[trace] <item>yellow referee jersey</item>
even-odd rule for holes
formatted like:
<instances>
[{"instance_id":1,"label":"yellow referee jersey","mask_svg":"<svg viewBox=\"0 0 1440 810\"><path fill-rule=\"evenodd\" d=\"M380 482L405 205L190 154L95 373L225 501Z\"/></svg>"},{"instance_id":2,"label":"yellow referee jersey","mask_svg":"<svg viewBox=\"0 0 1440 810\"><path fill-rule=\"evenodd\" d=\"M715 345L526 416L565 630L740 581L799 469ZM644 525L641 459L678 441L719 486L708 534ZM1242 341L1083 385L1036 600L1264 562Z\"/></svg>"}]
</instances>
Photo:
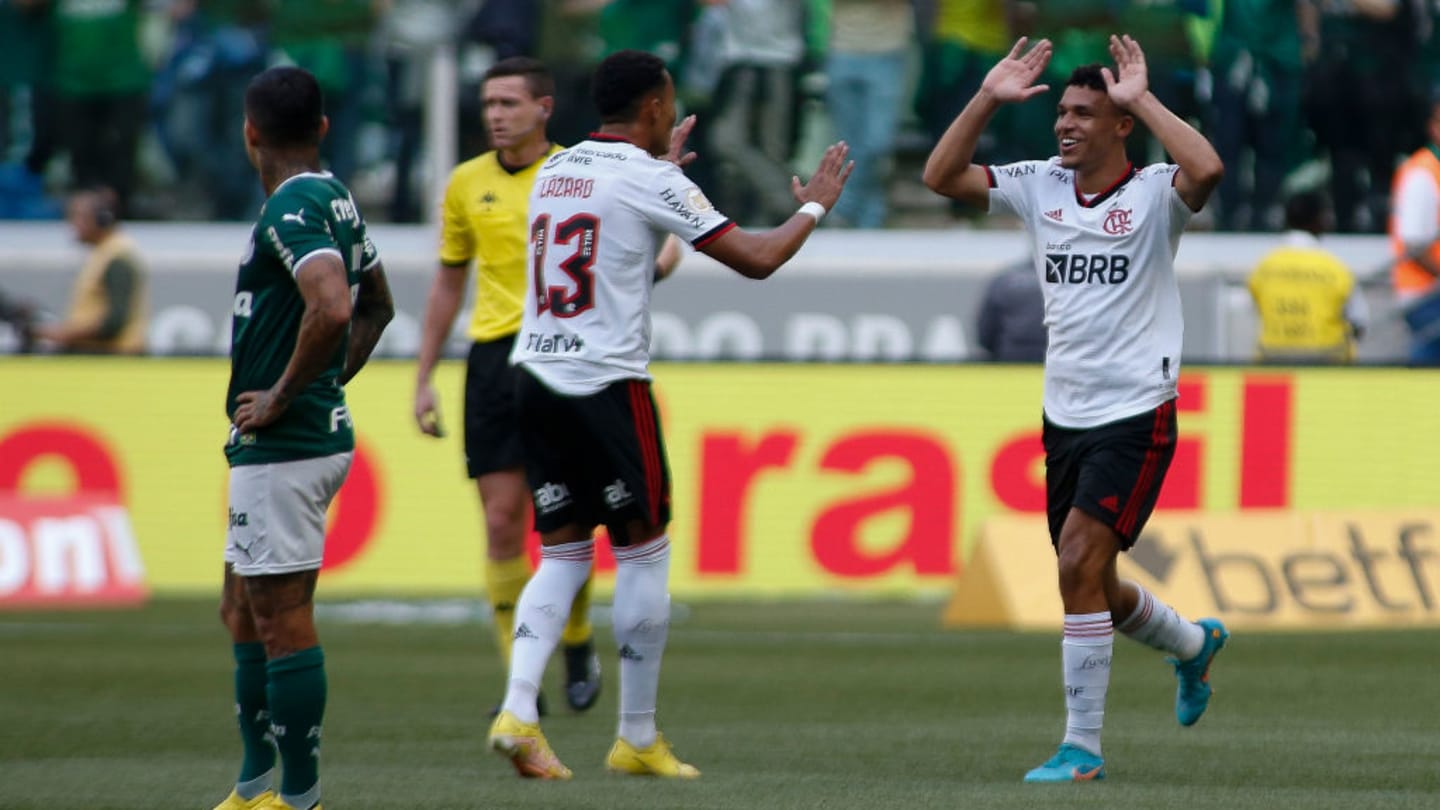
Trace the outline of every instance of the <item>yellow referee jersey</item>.
<instances>
[{"instance_id":1,"label":"yellow referee jersey","mask_svg":"<svg viewBox=\"0 0 1440 810\"><path fill-rule=\"evenodd\" d=\"M477 277L475 298L469 332L472 341L489 341L515 334L519 330L526 292L529 231L528 200L538 169L550 155L562 149L553 145L548 152L529 166L513 172L502 166L495 151L487 152L457 166L450 175L443 203L440 260L445 265L464 265L474 261Z\"/></svg>"},{"instance_id":2,"label":"yellow referee jersey","mask_svg":"<svg viewBox=\"0 0 1440 810\"><path fill-rule=\"evenodd\" d=\"M1317 241L1292 234L1285 245L1267 254L1250 277L1248 285L1260 318L1259 353L1265 359L1299 359L1347 361L1354 358L1352 320L1360 320L1347 311L1353 308L1352 298L1356 292L1356 282L1348 268L1335 256L1320 248Z\"/></svg>"}]
</instances>

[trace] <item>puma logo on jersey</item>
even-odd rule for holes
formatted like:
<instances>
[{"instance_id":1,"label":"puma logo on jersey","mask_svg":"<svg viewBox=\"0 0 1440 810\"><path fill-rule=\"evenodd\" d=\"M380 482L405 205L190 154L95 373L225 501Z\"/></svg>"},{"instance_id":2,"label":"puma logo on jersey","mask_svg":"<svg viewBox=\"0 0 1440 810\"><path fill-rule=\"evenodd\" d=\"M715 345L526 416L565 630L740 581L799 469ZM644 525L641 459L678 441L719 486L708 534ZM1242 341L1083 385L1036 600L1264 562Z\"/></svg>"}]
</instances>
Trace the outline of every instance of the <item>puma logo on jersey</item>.
<instances>
[{"instance_id":1,"label":"puma logo on jersey","mask_svg":"<svg viewBox=\"0 0 1440 810\"><path fill-rule=\"evenodd\" d=\"M1128 280L1130 257L1123 255L1093 254L1055 254L1046 254L1045 279L1047 283L1060 284L1101 284L1116 285Z\"/></svg>"},{"instance_id":2,"label":"puma logo on jersey","mask_svg":"<svg viewBox=\"0 0 1440 810\"><path fill-rule=\"evenodd\" d=\"M281 215L282 222L293 221L303 226L305 224L304 215L304 208L300 208L298 212L293 214L289 213L285 213Z\"/></svg>"}]
</instances>

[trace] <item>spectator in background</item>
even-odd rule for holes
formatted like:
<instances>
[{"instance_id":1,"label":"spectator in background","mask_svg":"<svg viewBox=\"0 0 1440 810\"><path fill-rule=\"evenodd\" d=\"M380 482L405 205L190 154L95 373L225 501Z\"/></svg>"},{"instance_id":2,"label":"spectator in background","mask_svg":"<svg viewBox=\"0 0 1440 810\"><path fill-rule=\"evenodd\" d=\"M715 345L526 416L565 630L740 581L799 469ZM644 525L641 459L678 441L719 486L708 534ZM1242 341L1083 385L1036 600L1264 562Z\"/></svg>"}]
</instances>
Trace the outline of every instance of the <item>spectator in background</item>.
<instances>
[{"instance_id":1,"label":"spectator in background","mask_svg":"<svg viewBox=\"0 0 1440 810\"><path fill-rule=\"evenodd\" d=\"M386 100L389 136L387 153L393 159L394 177L390 198L389 216L393 222L418 222L421 218L421 205L416 187L415 169L423 143L425 97L428 89L432 54L438 46L453 41L458 18L452 4L446 0L382 0L386 12L380 27L380 38L385 60L386 78Z\"/></svg>"},{"instance_id":2,"label":"spectator in background","mask_svg":"<svg viewBox=\"0 0 1440 810\"><path fill-rule=\"evenodd\" d=\"M1044 298L1033 259L1002 270L987 285L978 315L977 341L993 361L1018 363L1044 362L1047 344L1047 330L1045 324Z\"/></svg>"},{"instance_id":3,"label":"spectator in background","mask_svg":"<svg viewBox=\"0 0 1440 810\"><path fill-rule=\"evenodd\" d=\"M34 336L67 352L110 354L138 354L144 352L147 321L145 269L134 242L119 229L116 194L106 187L74 193L67 203L67 217L77 240L92 248L74 284L69 312L61 323L34 325Z\"/></svg>"},{"instance_id":4,"label":"spectator in background","mask_svg":"<svg viewBox=\"0 0 1440 810\"><path fill-rule=\"evenodd\" d=\"M1240 171L1226 172L1219 188L1219 227L1224 230L1275 230L1280 212L1275 210L1281 185L1298 135L1301 84L1304 64L1315 57L1319 34L1315 7L1307 0L1230 0L1224 6L1211 56L1216 149L1227 166L1242 167L1241 154L1248 149L1253 156L1253 172L1248 190Z\"/></svg>"},{"instance_id":5,"label":"spectator in background","mask_svg":"<svg viewBox=\"0 0 1440 810\"><path fill-rule=\"evenodd\" d=\"M347 186L353 181L358 159L357 136L362 123L365 91L369 84L370 66L368 55L369 43L383 9L383 0L308 0L304 2L283 2L271 0L270 25L274 46L297 65L311 73L320 83L330 124L327 135L321 143L321 155L328 170Z\"/></svg>"},{"instance_id":6,"label":"spectator in background","mask_svg":"<svg viewBox=\"0 0 1440 810\"><path fill-rule=\"evenodd\" d=\"M789 166L796 135L798 105L797 86L805 51L805 5L803 0L703 0L707 4L721 7L725 14L720 58L723 68L713 100L713 112L707 130L709 151L717 163L716 207L740 213L756 224L770 224L787 220L795 208L788 181L794 173Z\"/></svg>"},{"instance_id":7,"label":"spectator in background","mask_svg":"<svg viewBox=\"0 0 1440 810\"><path fill-rule=\"evenodd\" d=\"M600 13L608 0L544 0L535 4L542 8L540 23L539 57L550 69L555 81L555 111L549 122L548 132L557 144L572 144L582 141L600 125L590 100L591 75L603 56L603 42L600 35Z\"/></svg>"},{"instance_id":8,"label":"spectator in background","mask_svg":"<svg viewBox=\"0 0 1440 810\"><path fill-rule=\"evenodd\" d=\"M1286 232L1281 246L1264 255L1247 282L1259 316L1258 359L1264 362L1305 363L1340 363L1354 361L1355 341L1363 334L1370 316L1361 291L1352 273L1338 257L1322 248L1317 238L1329 230L1334 215L1323 192L1307 191L1294 194L1285 206Z\"/></svg>"},{"instance_id":9,"label":"spectator in background","mask_svg":"<svg viewBox=\"0 0 1440 810\"><path fill-rule=\"evenodd\" d=\"M888 177L900 112L901 97L905 84L906 55L914 32L912 0L835 0L833 6L826 100L838 139L848 144L857 167L833 214L835 224L870 229L883 227L887 211Z\"/></svg>"},{"instance_id":10,"label":"spectator in background","mask_svg":"<svg viewBox=\"0 0 1440 810\"><path fill-rule=\"evenodd\" d=\"M265 32L266 11L262 0L179 0L169 9L176 32L171 52L157 74L150 95L159 137L181 180L197 186L182 204L204 218L247 221L256 215L263 198L246 156L242 132L244 90L250 78L265 69L268 47Z\"/></svg>"},{"instance_id":11,"label":"spectator in background","mask_svg":"<svg viewBox=\"0 0 1440 810\"><path fill-rule=\"evenodd\" d=\"M1029 25L1031 20L1020 15L1017 3L1006 0L938 0L934 5L933 17L924 28L929 31L923 48L923 66L917 90L917 111L933 141L938 141L970 97L974 95L989 68L1003 57L1021 29ZM978 159L988 163L1009 163L1024 154L1010 137L1013 117L1007 109L998 114L990 131L983 135L977 150Z\"/></svg>"},{"instance_id":12,"label":"spectator in background","mask_svg":"<svg viewBox=\"0 0 1440 810\"><path fill-rule=\"evenodd\" d=\"M1436 282L1440 273L1440 96L1434 96L1431 101L1427 126L1428 143L1405 161L1395 173L1389 230L1395 260L1392 277L1396 297L1412 335L1410 363L1419 366L1440 366L1440 285Z\"/></svg>"},{"instance_id":13,"label":"spectator in background","mask_svg":"<svg viewBox=\"0 0 1440 810\"><path fill-rule=\"evenodd\" d=\"M59 111L61 141L70 158L72 186L78 188L110 187L116 195L115 213L126 211L134 187L138 140L144 120L151 75L140 48L140 28L143 0L117 0L104 3L54 2L52 9L56 40L55 66L53 80ZM36 173L43 173L43 167L31 166Z\"/></svg>"},{"instance_id":14,"label":"spectator in background","mask_svg":"<svg viewBox=\"0 0 1440 810\"><path fill-rule=\"evenodd\" d=\"M59 218L60 206L45 195L42 172L55 148L56 130L54 101L52 89L54 46L52 20L48 0L0 0L0 219Z\"/></svg>"},{"instance_id":15,"label":"spectator in background","mask_svg":"<svg viewBox=\"0 0 1440 810\"><path fill-rule=\"evenodd\" d=\"M1330 163L1330 195L1336 206L1337 231L1346 232L1381 232L1386 221L1387 191L1384 184L1393 171L1396 157L1412 145L1402 140L1410 130L1409 112L1419 101L1414 89L1412 63L1418 51L1415 0L1317 0L1320 11L1319 57L1308 67L1302 104L1318 145L1328 152Z\"/></svg>"}]
</instances>

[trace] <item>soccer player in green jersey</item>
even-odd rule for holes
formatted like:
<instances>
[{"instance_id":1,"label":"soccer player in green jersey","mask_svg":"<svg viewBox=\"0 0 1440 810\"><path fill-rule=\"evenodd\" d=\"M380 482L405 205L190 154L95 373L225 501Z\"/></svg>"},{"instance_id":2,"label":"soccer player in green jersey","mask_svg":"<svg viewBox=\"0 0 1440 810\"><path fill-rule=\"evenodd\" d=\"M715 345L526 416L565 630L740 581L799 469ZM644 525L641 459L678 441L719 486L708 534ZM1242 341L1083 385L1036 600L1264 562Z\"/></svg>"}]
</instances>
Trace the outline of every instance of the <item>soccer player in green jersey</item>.
<instances>
[{"instance_id":1,"label":"soccer player in green jersey","mask_svg":"<svg viewBox=\"0 0 1440 810\"><path fill-rule=\"evenodd\" d=\"M235 788L216 810L308 810L321 807L318 756L326 694L324 662L313 620L313 595L322 561L327 507L349 473L355 438L342 387L363 367L395 309L380 261L350 191L333 176L320 170L319 145L328 128L320 88L311 74L295 67L276 67L259 74L248 86L244 101L246 150L267 195L238 274L232 321L231 376L226 406L232 425L225 452L230 465L229 510L221 616L234 641L236 709L245 754ZM278 752L282 775L277 794L273 777Z\"/></svg>"}]
</instances>

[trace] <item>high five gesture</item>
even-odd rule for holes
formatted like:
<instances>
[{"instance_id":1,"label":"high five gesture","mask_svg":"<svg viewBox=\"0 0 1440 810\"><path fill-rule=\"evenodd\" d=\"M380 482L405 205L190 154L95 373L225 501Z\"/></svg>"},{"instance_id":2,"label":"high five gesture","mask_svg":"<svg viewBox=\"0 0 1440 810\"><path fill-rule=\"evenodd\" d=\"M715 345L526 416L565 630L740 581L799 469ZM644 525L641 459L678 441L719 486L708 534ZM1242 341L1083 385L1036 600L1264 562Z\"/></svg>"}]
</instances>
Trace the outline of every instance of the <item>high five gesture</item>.
<instances>
[{"instance_id":1,"label":"high five gesture","mask_svg":"<svg viewBox=\"0 0 1440 810\"><path fill-rule=\"evenodd\" d=\"M1109 51L1116 64L1116 71L1112 72L1108 67L1101 70L1110 99L1119 107L1127 110L1148 93L1148 74L1144 53L1137 41L1128 35L1119 36L1111 35L1109 42Z\"/></svg>"}]
</instances>

